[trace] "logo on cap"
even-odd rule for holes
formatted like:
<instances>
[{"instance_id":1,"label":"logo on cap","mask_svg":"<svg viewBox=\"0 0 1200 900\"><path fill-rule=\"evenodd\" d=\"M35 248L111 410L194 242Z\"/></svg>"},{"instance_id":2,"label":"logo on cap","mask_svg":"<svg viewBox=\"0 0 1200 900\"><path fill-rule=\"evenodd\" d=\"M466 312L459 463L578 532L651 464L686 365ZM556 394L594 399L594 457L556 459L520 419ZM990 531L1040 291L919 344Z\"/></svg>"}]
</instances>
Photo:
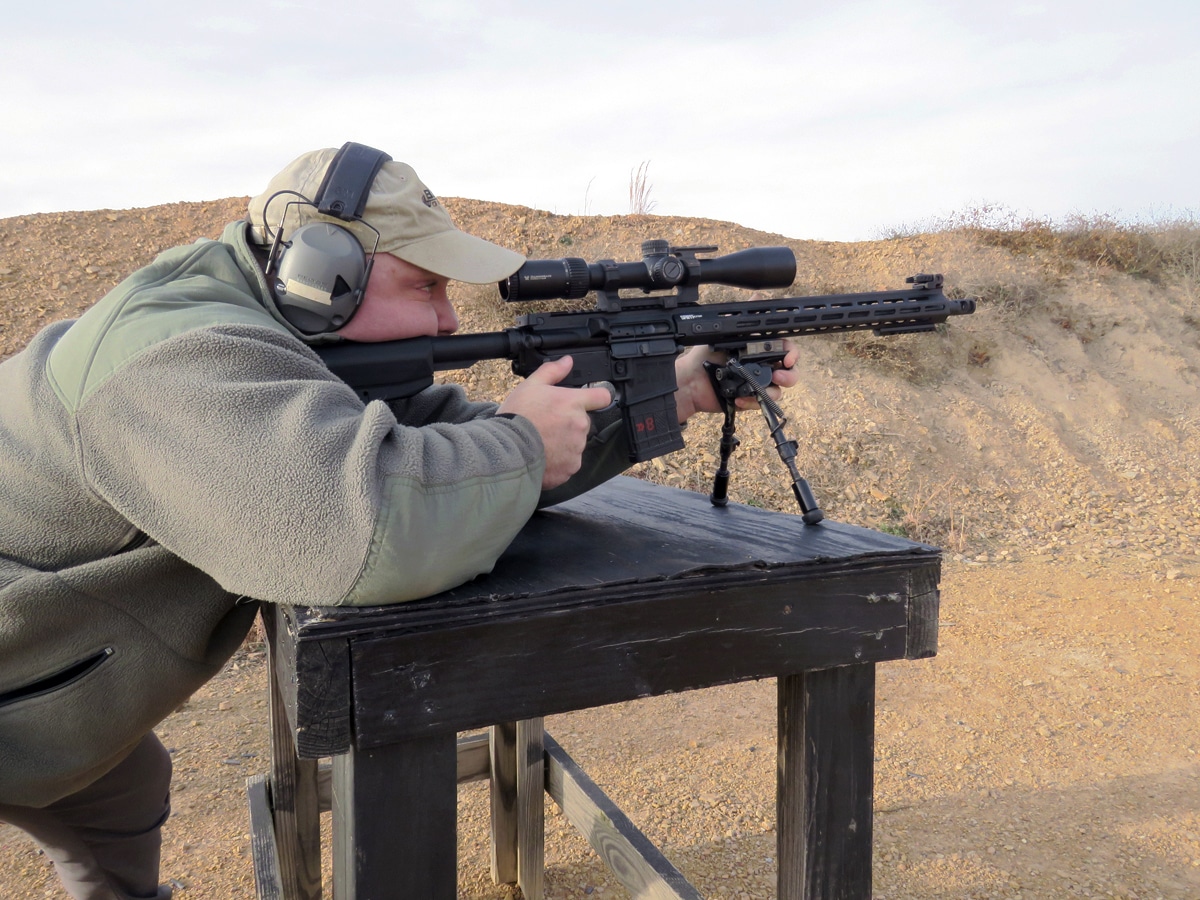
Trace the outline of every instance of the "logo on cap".
<instances>
[{"instance_id":1,"label":"logo on cap","mask_svg":"<svg viewBox=\"0 0 1200 900\"><path fill-rule=\"evenodd\" d=\"M439 205L436 197L430 189L426 188L423 193L422 200L427 207L432 208Z\"/></svg>"}]
</instances>

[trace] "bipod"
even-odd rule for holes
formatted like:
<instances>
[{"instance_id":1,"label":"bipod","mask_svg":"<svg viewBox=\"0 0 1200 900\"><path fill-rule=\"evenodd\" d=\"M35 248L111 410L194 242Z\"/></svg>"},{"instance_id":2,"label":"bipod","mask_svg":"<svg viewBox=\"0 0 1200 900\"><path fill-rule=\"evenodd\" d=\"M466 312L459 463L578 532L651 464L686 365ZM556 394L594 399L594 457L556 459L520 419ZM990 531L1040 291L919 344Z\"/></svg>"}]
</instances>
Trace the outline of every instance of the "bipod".
<instances>
[{"instance_id":1,"label":"bipod","mask_svg":"<svg viewBox=\"0 0 1200 900\"><path fill-rule=\"evenodd\" d=\"M715 475L710 500L716 506L726 506L728 485L730 477L729 458L741 442L736 435L736 397L754 395L766 420L775 446L791 477L791 487L802 513L804 524L814 525L822 521L824 515L807 481L799 472L795 462L798 445L796 441L788 438L784 430L787 420L778 404L765 390L771 379L771 368L754 363L749 369L733 356L724 364L708 362L704 363L724 413L718 470Z\"/></svg>"}]
</instances>

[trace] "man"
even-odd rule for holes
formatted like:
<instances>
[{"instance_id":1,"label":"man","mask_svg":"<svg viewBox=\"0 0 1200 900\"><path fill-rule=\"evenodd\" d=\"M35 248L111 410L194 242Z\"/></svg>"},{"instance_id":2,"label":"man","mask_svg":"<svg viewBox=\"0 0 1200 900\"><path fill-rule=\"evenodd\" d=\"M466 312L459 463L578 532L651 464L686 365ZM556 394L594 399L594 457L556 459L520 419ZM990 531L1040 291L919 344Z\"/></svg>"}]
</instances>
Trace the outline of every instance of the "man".
<instances>
[{"instance_id":1,"label":"man","mask_svg":"<svg viewBox=\"0 0 1200 900\"><path fill-rule=\"evenodd\" d=\"M546 363L498 404L470 402L458 387L435 386L404 402L365 404L324 366L309 345L330 340L376 341L453 332L459 323L445 291L449 280L494 283L516 271L524 257L461 232L410 167L358 144L300 156L250 202L248 220L228 225L221 238L171 250L125 280L77 321L52 324L0 367L0 819L25 829L43 846L72 897L88 900L170 897L158 883L160 829L169 812L170 759L151 729L218 670L242 641L260 601L314 605L394 603L433 594L488 571L540 502L584 491L628 465L619 422L595 432L589 414L610 404L607 390L558 388L571 360ZM719 409L697 351L677 361L679 419ZM776 385L791 386L796 375L781 369Z\"/></svg>"}]
</instances>

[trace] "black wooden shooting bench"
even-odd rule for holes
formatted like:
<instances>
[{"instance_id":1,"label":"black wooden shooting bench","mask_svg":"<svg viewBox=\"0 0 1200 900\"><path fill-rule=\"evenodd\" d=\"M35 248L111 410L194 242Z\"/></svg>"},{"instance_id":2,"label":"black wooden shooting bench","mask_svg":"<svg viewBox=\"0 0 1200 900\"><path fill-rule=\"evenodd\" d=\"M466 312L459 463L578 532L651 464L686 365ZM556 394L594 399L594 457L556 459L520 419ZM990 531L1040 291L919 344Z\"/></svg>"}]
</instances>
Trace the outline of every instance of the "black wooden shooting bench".
<instances>
[{"instance_id":1,"label":"black wooden shooting bench","mask_svg":"<svg viewBox=\"0 0 1200 900\"><path fill-rule=\"evenodd\" d=\"M489 576L428 599L388 607L356 608L271 607L267 612L272 728L271 772L249 783L255 869L260 897L307 900L321 895L319 811L332 809L333 897L450 900L456 896L456 785L477 778L491 779L493 876L498 883L519 882L527 900L543 897L543 789L585 835L634 898L701 897L543 729L543 716L655 695L767 677L778 680L778 896L783 899L871 897L875 663L929 657L936 652L941 553L934 547L831 521L807 527L795 516L736 505L714 508L705 496L624 477L533 518Z\"/></svg>"}]
</instances>

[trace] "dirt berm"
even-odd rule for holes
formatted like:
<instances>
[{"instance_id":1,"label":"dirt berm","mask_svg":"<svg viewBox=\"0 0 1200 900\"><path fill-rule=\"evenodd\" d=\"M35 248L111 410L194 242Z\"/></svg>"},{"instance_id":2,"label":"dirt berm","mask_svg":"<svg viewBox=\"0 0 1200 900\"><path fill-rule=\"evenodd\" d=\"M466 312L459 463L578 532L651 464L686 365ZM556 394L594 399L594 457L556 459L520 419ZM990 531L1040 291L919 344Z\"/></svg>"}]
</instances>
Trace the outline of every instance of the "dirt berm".
<instances>
[{"instance_id":1,"label":"dirt berm","mask_svg":"<svg viewBox=\"0 0 1200 900\"><path fill-rule=\"evenodd\" d=\"M1200 898L1200 610L1196 580L1200 572L1200 300L1194 267L1129 265L1112 244L1065 241L1036 229L1010 235L969 227L854 244L791 240L724 222L654 216L579 217L454 198L445 202L462 228L535 257L637 258L643 238L719 246L721 252L784 243L796 252L800 270L791 295L894 288L915 272L941 272L957 296L980 296L979 312L933 334L881 338L859 335L802 339L803 382L782 403L800 447L798 462L830 517L927 540L944 548L940 652L935 659L879 667L874 886L878 898ZM764 681L553 717L548 728L707 898L774 897L774 685ZM253 897L244 779L267 765L262 647L251 640L224 671L159 729L175 756L174 815L166 830L163 877L176 883L180 899ZM16 351L45 323L74 316L163 248L209 235L243 214L244 198L142 209L37 215L0 220L0 358ZM548 812L548 897L627 896L550 804ZM730 492L736 501L793 512L791 492L761 420L744 413ZM490 884L482 786L468 784L460 793L460 897L507 898L514 890ZM706 493L716 459L717 422L689 425L687 450L637 467L639 477ZM63 897L44 859L22 835L0 825L0 898ZM504 328L515 314L489 287L458 292L464 331ZM499 361L450 375L480 397L501 397L513 380ZM1144 239L1118 228L1113 242Z\"/></svg>"}]
</instances>

